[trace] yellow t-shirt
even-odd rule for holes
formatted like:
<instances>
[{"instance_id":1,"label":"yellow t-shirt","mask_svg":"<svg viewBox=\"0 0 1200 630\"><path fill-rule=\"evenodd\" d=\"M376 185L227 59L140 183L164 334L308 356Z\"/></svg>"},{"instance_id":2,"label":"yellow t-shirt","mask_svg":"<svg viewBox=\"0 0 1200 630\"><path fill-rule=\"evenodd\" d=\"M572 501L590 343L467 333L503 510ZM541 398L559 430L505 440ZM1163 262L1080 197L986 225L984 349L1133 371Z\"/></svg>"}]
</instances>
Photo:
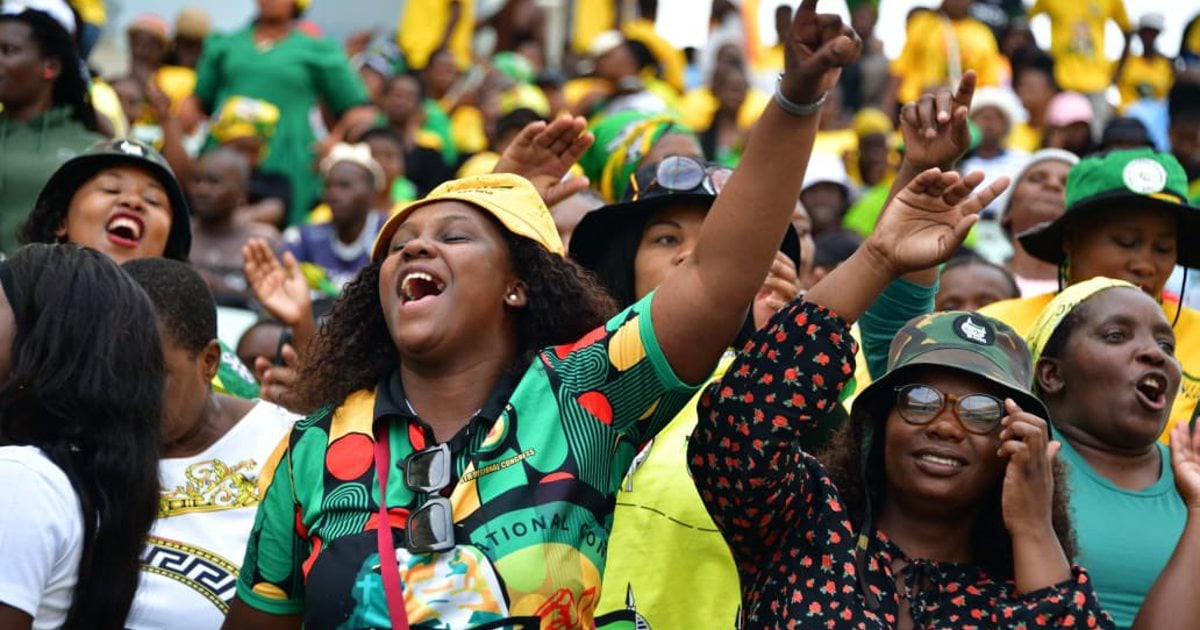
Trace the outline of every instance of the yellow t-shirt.
<instances>
[{"instance_id":1,"label":"yellow t-shirt","mask_svg":"<svg viewBox=\"0 0 1200 630\"><path fill-rule=\"evenodd\" d=\"M1149 88L1149 96L1154 99L1162 99L1166 97L1174 83L1174 69L1170 60L1161 55L1151 58L1130 55L1126 60L1117 83L1121 96L1122 104L1126 106L1140 99L1139 86L1145 86Z\"/></svg>"},{"instance_id":2,"label":"yellow t-shirt","mask_svg":"<svg viewBox=\"0 0 1200 630\"><path fill-rule=\"evenodd\" d=\"M682 117L682 122L690 128L698 132L702 131L710 127L714 116L719 106L716 98L709 87L701 87L689 91L680 99L678 108ZM758 119L771 98L769 94L751 86L738 113L738 127L744 129L750 129Z\"/></svg>"},{"instance_id":3,"label":"yellow t-shirt","mask_svg":"<svg viewBox=\"0 0 1200 630\"><path fill-rule=\"evenodd\" d=\"M89 87L89 92L94 108L98 114L103 116L109 120L113 126L114 137L119 138L128 137L130 129L118 95L108 83L98 78L94 78Z\"/></svg>"},{"instance_id":4,"label":"yellow t-shirt","mask_svg":"<svg viewBox=\"0 0 1200 630\"><path fill-rule=\"evenodd\" d=\"M913 18L908 27L905 46L900 55L891 65L891 73L901 78L896 98L903 103L915 100L929 87L947 84L951 79L951 59L949 53L952 45L958 48L961 71L976 70L979 86L997 86L1006 68L992 32L986 25L972 18L954 21L937 12L923 12ZM946 23L951 25L951 34L945 32Z\"/></svg>"},{"instance_id":5,"label":"yellow t-shirt","mask_svg":"<svg viewBox=\"0 0 1200 630\"><path fill-rule=\"evenodd\" d=\"M682 92L684 88L684 74L687 62L683 52L672 45L655 31L654 23L649 20L640 18L627 23L622 30L625 37L629 39L638 41L646 45L661 67L662 73L662 80L669 85L677 92Z\"/></svg>"},{"instance_id":6,"label":"yellow t-shirt","mask_svg":"<svg viewBox=\"0 0 1200 630\"><path fill-rule=\"evenodd\" d=\"M1051 23L1051 44L1050 51L1055 60L1055 79L1062 89L1090 93L1101 92L1111 84L1112 67L1104 52L1104 31L1106 22L1111 18L1123 32L1131 31L1123 0L1037 0L1029 13L1030 19L1040 14L1047 14Z\"/></svg>"},{"instance_id":7,"label":"yellow t-shirt","mask_svg":"<svg viewBox=\"0 0 1200 630\"><path fill-rule=\"evenodd\" d=\"M1172 427L1178 422L1188 422L1200 398L1200 311L1184 307L1174 328L1176 339L1176 356L1182 366L1183 374L1181 389L1174 402L1169 421L1160 438L1163 442L1167 441ZM1042 309L1057 295L1051 293L1031 297L1006 300L991 304L981 309L981 313L1007 323L1018 333L1025 337ZM1163 309L1168 322L1173 321L1179 306L1173 303L1163 303Z\"/></svg>"},{"instance_id":8,"label":"yellow t-shirt","mask_svg":"<svg viewBox=\"0 0 1200 630\"><path fill-rule=\"evenodd\" d=\"M84 22L98 26L103 26L106 22L106 4L104 0L70 0L69 4L79 13L80 17Z\"/></svg>"},{"instance_id":9,"label":"yellow t-shirt","mask_svg":"<svg viewBox=\"0 0 1200 630\"><path fill-rule=\"evenodd\" d=\"M1012 149L1032 153L1040 149L1042 144L1043 135L1042 131L1034 128L1026 122L1015 124L1008 138L1009 147Z\"/></svg>"},{"instance_id":10,"label":"yellow t-shirt","mask_svg":"<svg viewBox=\"0 0 1200 630\"><path fill-rule=\"evenodd\" d=\"M731 552L706 509L692 481L687 466L687 441L697 423L696 405L702 393L698 393L635 459L633 474L626 477L617 496L597 615L625 609L627 593L632 594L638 612L652 628L733 628L740 599L739 578ZM712 379L719 380L734 359L731 351L720 361Z\"/></svg>"},{"instance_id":11,"label":"yellow t-shirt","mask_svg":"<svg viewBox=\"0 0 1200 630\"><path fill-rule=\"evenodd\" d=\"M460 7L460 15L446 46L451 50L460 69L467 69L471 63L471 40L474 34L475 18L475 0L406 0L397 28L397 42L411 68L422 69L441 43L449 24L452 4L457 3Z\"/></svg>"},{"instance_id":12,"label":"yellow t-shirt","mask_svg":"<svg viewBox=\"0 0 1200 630\"><path fill-rule=\"evenodd\" d=\"M615 28L616 10L616 3L611 0L575 0L574 5L574 15L571 44L574 51L579 54L587 53L592 41L598 34Z\"/></svg>"}]
</instances>

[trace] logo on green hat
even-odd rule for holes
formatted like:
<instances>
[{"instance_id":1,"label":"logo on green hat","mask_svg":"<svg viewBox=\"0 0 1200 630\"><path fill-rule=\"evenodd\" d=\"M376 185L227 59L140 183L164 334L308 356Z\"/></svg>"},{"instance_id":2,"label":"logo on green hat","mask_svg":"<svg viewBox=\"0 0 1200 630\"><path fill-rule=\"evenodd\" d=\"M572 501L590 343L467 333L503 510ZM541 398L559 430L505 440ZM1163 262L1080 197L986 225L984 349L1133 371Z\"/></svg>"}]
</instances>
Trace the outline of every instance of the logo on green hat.
<instances>
[{"instance_id":1,"label":"logo on green hat","mask_svg":"<svg viewBox=\"0 0 1200 630\"><path fill-rule=\"evenodd\" d=\"M953 329L959 337L970 342L982 345L993 345L995 342L995 332L984 322L976 322L971 315L964 315L957 318L953 324Z\"/></svg>"},{"instance_id":2,"label":"logo on green hat","mask_svg":"<svg viewBox=\"0 0 1200 630\"><path fill-rule=\"evenodd\" d=\"M1147 158L1138 158L1128 162L1122 172L1122 178L1125 186L1134 193L1146 195L1158 193L1165 188L1167 181L1167 173L1165 168L1157 161Z\"/></svg>"}]
</instances>

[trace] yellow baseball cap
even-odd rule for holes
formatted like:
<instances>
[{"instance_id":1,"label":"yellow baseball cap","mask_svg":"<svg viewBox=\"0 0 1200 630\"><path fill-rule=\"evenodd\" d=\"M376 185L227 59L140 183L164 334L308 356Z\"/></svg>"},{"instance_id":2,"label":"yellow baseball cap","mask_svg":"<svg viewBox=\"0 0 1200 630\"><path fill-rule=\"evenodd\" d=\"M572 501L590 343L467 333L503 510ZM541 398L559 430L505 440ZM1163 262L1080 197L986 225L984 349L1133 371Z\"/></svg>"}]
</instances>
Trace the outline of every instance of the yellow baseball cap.
<instances>
[{"instance_id":1,"label":"yellow baseball cap","mask_svg":"<svg viewBox=\"0 0 1200 630\"><path fill-rule=\"evenodd\" d=\"M396 231L411 212L421 207L442 201L459 201L473 206L493 216L511 233L531 239L557 255L564 256L564 248L549 210L533 185L523 177L506 173L489 173L449 181L440 185L424 198L405 207L389 218L377 236L372 253L372 263L386 258L390 243Z\"/></svg>"}]
</instances>

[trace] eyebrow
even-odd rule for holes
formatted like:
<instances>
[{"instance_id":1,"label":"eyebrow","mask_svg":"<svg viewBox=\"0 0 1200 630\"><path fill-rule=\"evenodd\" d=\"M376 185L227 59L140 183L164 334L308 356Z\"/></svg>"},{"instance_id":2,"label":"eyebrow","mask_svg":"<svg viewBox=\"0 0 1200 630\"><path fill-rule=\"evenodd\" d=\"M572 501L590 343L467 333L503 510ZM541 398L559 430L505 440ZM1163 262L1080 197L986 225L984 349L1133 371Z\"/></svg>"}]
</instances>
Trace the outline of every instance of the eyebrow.
<instances>
[{"instance_id":1,"label":"eyebrow","mask_svg":"<svg viewBox=\"0 0 1200 630\"><path fill-rule=\"evenodd\" d=\"M646 226L647 229L659 225L663 225L673 227L678 229L682 229L682 225L677 221L671 219L659 218L648 222Z\"/></svg>"}]
</instances>

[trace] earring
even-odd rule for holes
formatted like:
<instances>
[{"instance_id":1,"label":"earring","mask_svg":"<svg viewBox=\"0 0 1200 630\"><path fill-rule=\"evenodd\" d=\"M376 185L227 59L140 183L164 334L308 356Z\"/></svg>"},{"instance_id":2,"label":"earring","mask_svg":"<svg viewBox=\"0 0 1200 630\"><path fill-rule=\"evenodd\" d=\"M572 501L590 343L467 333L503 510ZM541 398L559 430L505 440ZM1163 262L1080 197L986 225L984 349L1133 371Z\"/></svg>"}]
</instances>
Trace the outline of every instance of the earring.
<instances>
[{"instance_id":1,"label":"earring","mask_svg":"<svg viewBox=\"0 0 1200 630\"><path fill-rule=\"evenodd\" d=\"M519 298L518 292L512 291L507 296L507 301L511 304L517 302Z\"/></svg>"},{"instance_id":2,"label":"earring","mask_svg":"<svg viewBox=\"0 0 1200 630\"><path fill-rule=\"evenodd\" d=\"M54 77L54 71L50 68L43 68L43 78L47 80L52 80Z\"/></svg>"}]
</instances>

